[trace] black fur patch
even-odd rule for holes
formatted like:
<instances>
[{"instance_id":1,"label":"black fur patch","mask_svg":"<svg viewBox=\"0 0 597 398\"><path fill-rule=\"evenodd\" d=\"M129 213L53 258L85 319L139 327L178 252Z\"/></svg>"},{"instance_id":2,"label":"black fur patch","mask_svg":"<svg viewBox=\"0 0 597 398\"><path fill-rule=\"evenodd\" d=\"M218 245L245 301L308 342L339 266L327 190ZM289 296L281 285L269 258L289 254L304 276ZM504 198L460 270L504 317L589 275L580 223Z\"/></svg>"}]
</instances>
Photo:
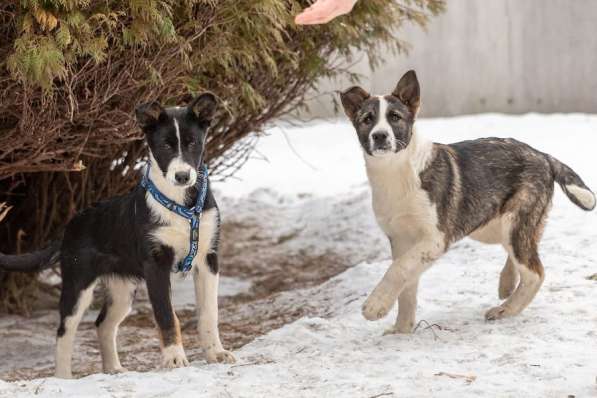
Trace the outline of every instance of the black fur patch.
<instances>
[{"instance_id":1,"label":"black fur patch","mask_svg":"<svg viewBox=\"0 0 597 398\"><path fill-rule=\"evenodd\" d=\"M111 299L107 296L106 299L96 319L95 324L96 327L99 327L106 317L108 309L111 304Z\"/></svg>"},{"instance_id":2,"label":"black fur patch","mask_svg":"<svg viewBox=\"0 0 597 398\"><path fill-rule=\"evenodd\" d=\"M176 338L179 332L172 304L171 299L170 268L174 259L174 253L172 248L163 245L154 249L153 256L153 260L148 260L145 264L145 270L146 280L150 301L152 305L156 322L160 330L163 346L166 347L176 343Z\"/></svg>"},{"instance_id":3,"label":"black fur patch","mask_svg":"<svg viewBox=\"0 0 597 398\"><path fill-rule=\"evenodd\" d=\"M217 274L219 270L218 259L217 254L212 252L207 254L207 259L206 257L207 264L210 270L213 274Z\"/></svg>"}]
</instances>

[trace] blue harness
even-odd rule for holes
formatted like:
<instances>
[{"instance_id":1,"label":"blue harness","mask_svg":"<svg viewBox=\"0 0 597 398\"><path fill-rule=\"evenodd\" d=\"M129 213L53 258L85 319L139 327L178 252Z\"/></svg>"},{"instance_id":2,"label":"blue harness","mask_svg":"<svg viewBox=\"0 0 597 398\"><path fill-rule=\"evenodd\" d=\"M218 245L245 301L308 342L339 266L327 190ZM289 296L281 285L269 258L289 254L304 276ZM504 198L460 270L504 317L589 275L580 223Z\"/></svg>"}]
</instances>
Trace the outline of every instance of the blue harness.
<instances>
[{"instance_id":1,"label":"blue harness","mask_svg":"<svg viewBox=\"0 0 597 398\"><path fill-rule=\"evenodd\" d=\"M207 192L208 178L208 173L207 166L203 164L198 175L197 185L199 189L199 193L195 205L190 208L177 204L159 191L149 177L149 171L150 167L148 163L144 176L141 181L141 185L146 191L150 193L155 200L167 209L188 220L190 224L190 248L187 256L172 268L172 272L187 272L191 270L193 260L197 254L199 237L199 228L201 216Z\"/></svg>"}]
</instances>

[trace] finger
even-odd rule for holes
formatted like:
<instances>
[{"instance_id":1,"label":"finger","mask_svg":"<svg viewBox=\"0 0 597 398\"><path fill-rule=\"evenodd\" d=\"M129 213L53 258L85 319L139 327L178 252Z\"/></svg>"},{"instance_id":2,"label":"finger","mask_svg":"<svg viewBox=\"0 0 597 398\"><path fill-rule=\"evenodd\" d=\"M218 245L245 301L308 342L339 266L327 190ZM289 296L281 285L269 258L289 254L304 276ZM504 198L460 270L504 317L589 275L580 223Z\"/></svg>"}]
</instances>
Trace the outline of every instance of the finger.
<instances>
[{"instance_id":1,"label":"finger","mask_svg":"<svg viewBox=\"0 0 597 398\"><path fill-rule=\"evenodd\" d=\"M333 20L336 16L337 15L328 15L324 16L318 16L310 17L300 20L296 23L298 24L303 25L311 25L322 24L327 23Z\"/></svg>"},{"instance_id":2,"label":"finger","mask_svg":"<svg viewBox=\"0 0 597 398\"><path fill-rule=\"evenodd\" d=\"M343 14L345 14L351 12L357 2L357 0L342 0L340 5L339 6L341 9Z\"/></svg>"},{"instance_id":3,"label":"finger","mask_svg":"<svg viewBox=\"0 0 597 398\"><path fill-rule=\"evenodd\" d=\"M317 14L310 13L308 14L300 14L295 17L295 23L301 25L307 25L317 23L322 20L322 17Z\"/></svg>"},{"instance_id":4,"label":"finger","mask_svg":"<svg viewBox=\"0 0 597 398\"><path fill-rule=\"evenodd\" d=\"M337 12L336 9L338 8L335 2L331 1L319 0L311 6L304 10L299 14L295 18L295 23L300 24L305 24L320 23L322 22L331 15L333 15ZM332 17L327 20L330 20L334 17Z\"/></svg>"},{"instance_id":5,"label":"finger","mask_svg":"<svg viewBox=\"0 0 597 398\"><path fill-rule=\"evenodd\" d=\"M303 15L299 15L295 18L295 22L298 24L304 25L308 25L324 23L330 20L327 16L319 14L320 13L311 13Z\"/></svg>"},{"instance_id":6,"label":"finger","mask_svg":"<svg viewBox=\"0 0 597 398\"><path fill-rule=\"evenodd\" d=\"M334 18L326 17L321 17L317 18L312 18L302 21L296 23L299 25L313 25L324 24L332 20Z\"/></svg>"},{"instance_id":7,"label":"finger","mask_svg":"<svg viewBox=\"0 0 597 398\"><path fill-rule=\"evenodd\" d=\"M304 12L300 14L295 17L295 23L300 24L315 24L328 22L335 18L336 16L341 15L339 11L335 9L327 10L329 9L322 9L317 8L308 12Z\"/></svg>"}]
</instances>

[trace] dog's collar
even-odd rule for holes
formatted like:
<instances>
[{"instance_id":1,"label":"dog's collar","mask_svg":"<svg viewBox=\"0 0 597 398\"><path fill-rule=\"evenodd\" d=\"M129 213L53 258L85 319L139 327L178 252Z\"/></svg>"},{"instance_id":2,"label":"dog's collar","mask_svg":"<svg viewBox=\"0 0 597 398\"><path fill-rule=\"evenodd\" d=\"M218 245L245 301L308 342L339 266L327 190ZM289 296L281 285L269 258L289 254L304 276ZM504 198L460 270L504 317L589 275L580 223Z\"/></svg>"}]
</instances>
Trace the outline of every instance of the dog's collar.
<instances>
[{"instance_id":1,"label":"dog's collar","mask_svg":"<svg viewBox=\"0 0 597 398\"><path fill-rule=\"evenodd\" d=\"M208 180L208 173L207 166L203 164L199 173L196 185L199 191L194 207L189 208L178 204L163 194L155 185L149 177L150 164L148 164L145 172L141 181L141 185L156 201L169 210L188 220L190 224L190 247L188 255L173 267L172 272L187 272L191 270L192 266L192 262L196 255L198 250L199 232L199 228L201 216L205 202L207 192Z\"/></svg>"}]
</instances>

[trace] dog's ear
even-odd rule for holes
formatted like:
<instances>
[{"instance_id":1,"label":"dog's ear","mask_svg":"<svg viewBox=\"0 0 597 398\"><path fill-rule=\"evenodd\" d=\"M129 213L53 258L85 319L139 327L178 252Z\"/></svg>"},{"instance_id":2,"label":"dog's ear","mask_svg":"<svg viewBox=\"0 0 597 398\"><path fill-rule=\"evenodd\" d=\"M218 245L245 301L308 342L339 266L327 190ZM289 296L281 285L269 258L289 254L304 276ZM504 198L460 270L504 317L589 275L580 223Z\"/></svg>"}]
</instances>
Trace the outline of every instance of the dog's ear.
<instances>
[{"instance_id":1,"label":"dog's ear","mask_svg":"<svg viewBox=\"0 0 597 398\"><path fill-rule=\"evenodd\" d=\"M154 102L143 104L137 107L135 111L137 121L142 128L146 127L157 122L160 116L164 111L164 109L159 103L154 101Z\"/></svg>"},{"instance_id":2,"label":"dog's ear","mask_svg":"<svg viewBox=\"0 0 597 398\"><path fill-rule=\"evenodd\" d=\"M392 93L392 95L398 98L402 102L409 107L414 116L417 114L420 104L420 86L416 74L414 70L410 70L403 75Z\"/></svg>"},{"instance_id":3,"label":"dog's ear","mask_svg":"<svg viewBox=\"0 0 597 398\"><path fill-rule=\"evenodd\" d=\"M199 95L193 100L189 103L188 107L189 111L194 113L200 120L209 123L213 118L215 114L217 107L217 100L214 94L206 92Z\"/></svg>"},{"instance_id":4,"label":"dog's ear","mask_svg":"<svg viewBox=\"0 0 597 398\"><path fill-rule=\"evenodd\" d=\"M370 97L370 94L360 87L356 86L353 86L340 94L342 104L345 112L348 117L352 119L361 106L364 101Z\"/></svg>"}]
</instances>

